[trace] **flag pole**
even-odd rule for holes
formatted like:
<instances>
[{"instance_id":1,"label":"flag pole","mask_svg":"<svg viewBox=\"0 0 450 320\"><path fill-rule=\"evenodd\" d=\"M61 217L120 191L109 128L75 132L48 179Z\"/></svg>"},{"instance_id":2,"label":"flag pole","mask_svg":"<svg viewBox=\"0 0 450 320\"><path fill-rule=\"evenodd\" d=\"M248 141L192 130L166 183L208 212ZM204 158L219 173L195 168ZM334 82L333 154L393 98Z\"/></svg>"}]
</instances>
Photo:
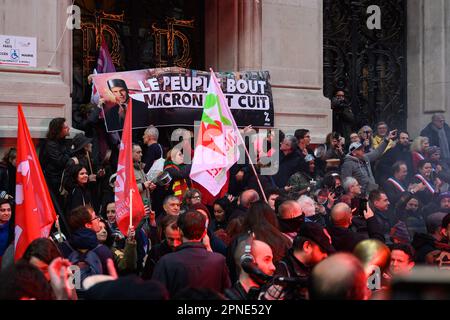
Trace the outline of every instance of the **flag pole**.
<instances>
[{"instance_id":1,"label":"flag pole","mask_svg":"<svg viewBox=\"0 0 450 320\"><path fill-rule=\"evenodd\" d=\"M130 222L129 226L131 227L133 225L132 222L132 213L133 209L132 200L133 189L130 189Z\"/></svg>"},{"instance_id":2,"label":"flag pole","mask_svg":"<svg viewBox=\"0 0 450 320\"><path fill-rule=\"evenodd\" d=\"M239 128L238 131L238 135L243 146L246 154L249 160L250 165L257 181L258 185L260 189L265 202L268 203L267 197L266 196L259 178L248 150L246 146L245 142L239 130ZM238 128L235 121L233 115L231 118L235 127ZM229 113L232 115L232 114L230 109L229 108L228 104L225 104L225 107L228 108ZM212 68L210 68L211 73L215 74ZM216 83L219 88L219 83Z\"/></svg>"}]
</instances>

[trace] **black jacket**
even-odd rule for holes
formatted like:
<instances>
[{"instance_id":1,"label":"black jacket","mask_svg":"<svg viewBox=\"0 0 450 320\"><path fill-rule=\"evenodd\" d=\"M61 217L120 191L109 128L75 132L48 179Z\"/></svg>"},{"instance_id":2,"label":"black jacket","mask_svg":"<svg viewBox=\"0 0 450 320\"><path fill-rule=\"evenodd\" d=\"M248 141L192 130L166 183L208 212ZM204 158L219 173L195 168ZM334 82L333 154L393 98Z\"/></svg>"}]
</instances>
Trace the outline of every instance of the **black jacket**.
<instances>
[{"instance_id":1,"label":"black jacket","mask_svg":"<svg viewBox=\"0 0 450 320\"><path fill-rule=\"evenodd\" d=\"M395 207L401 196L408 190L408 186L403 182L401 182L391 177L393 179L403 187L405 191L403 191L403 192L396 187L391 181L388 180L387 179L383 185L383 189L385 192L388 198L391 205L391 207Z\"/></svg>"},{"instance_id":2,"label":"black jacket","mask_svg":"<svg viewBox=\"0 0 450 320\"><path fill-rule=\"evenodd\" d=\"M284 292L285 296L285 300L304 300L309 298L308 292L308 288L309 280L312 268L306 266L302 263L295 257L292 249L290 249L287 254L276 266L276 270L275 275L289 278L293 278L297 279L298 283L290 283L285 286Z\"/></svg>"},{"instance_id":3,"label":"black jacket","mask_svg":"<svg viewBox=\"0 0 450 320\"><path fill-rule=\"evenodd\" d=\"M166 240L165 240L160 243L153 246L147 258L141 275L143 279L147 280L151 279L153 272L154 269L157 263L161 258L162 257L169 253L175 252L168 245Z\"/></svg>"},{"instance_id":4,"label":"black jacket","mask_svg":"<svg viewBox=\"0 0 450 320\"><path fill-rule=\"evenodd\" d=\"M300 169L302 161L302 159L298 150L297 150L285 156L283 152L280 152L279 165L279 169L276 175L273 176L275 184L280 188L284 188L286 185L290 177Z\"/></svg>"},{"instance_id":5,"label":"black jacket","mask_svg":"<svg viewBox=\"0 0 450 320\"><path fill-rule=\"evenodd\" d=\"M78 185L77 185L71 190L70 190L66 200L66 215L68 216L72 210L80 206L89 205L93 207L94 208L96 207L93 202L93 201L89 187L82 187Z\"/></svg>"},{"instance_id":6,"label":"black jacket","mask_svg":"<svg viewBox=\"0 0 450 320\"><path fill-rule=\"evenodd\" d=\"M440 147L439 138L438 133L432 128L433 124L431 123L430 123L421 131L420 136L428 137L430 146L436 146ZM447 138L448 143L450 148L450 127L446 124L444 124L444 128Z\"/></svg>"},{"instance_id":7,"label":"black jacket","mask_svg":"<svg viewBox=\"0 0 450 320\"><path fill-rule=\"evenodd\" d=\"M10 164L1 162L0 165L0 192L4 191L8 194L14 197L15 197L16 179L15 175L16 173L16 168Z\"/></svg>"},{"instance_id":8,"label":"black jacket","mask_svg":"<svg viewBox=\"0 0 450 320\"><path fill-rule=\"evenodd\" d=\"M136 100L132 99L133 113L132 121L132 125L133 129L140 128L147 128L150 124L150 114L146 103ZM125 117L121 118L119 116L119 111L120 105L115 105L106 112L105 117L107 129L108 132L113 131L118 131L123 129Z\"/></svg>"},{"instance_id":9,"label":"black jacket","mask_svg":"<svg viewBox=\"0 0 450 320\"><path fill-rule=\"evenodd\" d=\"M328 228L328 231L332 239L332 244L337 251L341 251L352 252L357 244L361 241L371 238L381 240L384 244L385 240L382 228L375 216L368 219L367 222L367 234L353 231L345 228L334 226Z\"/></svg>"},{"instance_id":10,"label":"black jacket","mask_svg":"<svg viewBox=\"0 0 450 320\"><path fill-rule=\"evenodd\" d=\"M393 164L398 161L402 161L406 163L408 171L407 179L407 183L412 179L415 170L413 165L412 154L409 147L404 147L403 145L397 144L396 146L386 152L380 159L375 169L376 178L378 183L382 184L385 179L389 178L393 174L392 169Z\"/></svg>"},{"instance_id":11,"label":"black jacket","mask_svg":"<svg viewBox=\"0 0 450 320\"><path fill-rule=\"evenodd\" d=\"M436 245L437 241L432 235L425 233L416 233L413 238L412 245L416 252L415 257L415 262L418 263L425 263L426 255L431 252L437 249Z\"/></svg>"},{"instance_id":12,"label":"black jacket","mask_svg":"<svg viewBox=\"0 0 450 320\"><path fill-rule=\"evenodd\" d=\"M237 300L258 300L258 297L261 290L260 288L252 287L247 293L239 281L238 281L234 283L234 285L230 288L225 290L224 294L227 299L236 301Z\"/></svg>"},{"instance_id":13,"label":"black jacket","mask_svg":"<svg viewBox=\"0 0 450 320\"><path fill-rule=\"evenodd\" d=\"M39 158L46 180L52 184L59 186L61 179L62 173L65 169L66 165L70 158L70 151L66 144L66 139L60 139L56 141L51 140L47 140L44 145Z\"/></svg>"},{"instance_id":14,"label":"black jacket","mask_svg":"<svg viewBox=\"0 0 450 320\"><path fill-rule=\"evenodd\" d=\"M195 288L208 288L216 291L222 293L231 286L228 269L226 265L224 256L217 253L207 251L205 246L201 243L195 242L187 242L178 247L176 252L168 254L161 258L155 267L152 278L164 284L172 297L181 290L188 287Z\"/></svg>"}]
</instances>

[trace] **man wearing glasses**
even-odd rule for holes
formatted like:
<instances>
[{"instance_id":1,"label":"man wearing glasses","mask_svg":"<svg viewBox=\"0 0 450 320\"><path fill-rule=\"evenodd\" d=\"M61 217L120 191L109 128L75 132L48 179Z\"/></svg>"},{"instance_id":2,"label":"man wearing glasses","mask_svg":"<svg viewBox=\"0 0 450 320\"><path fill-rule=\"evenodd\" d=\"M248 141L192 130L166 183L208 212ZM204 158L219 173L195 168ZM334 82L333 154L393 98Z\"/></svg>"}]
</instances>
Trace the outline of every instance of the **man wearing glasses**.
<instances>
[{"instance_id":1,"label":"man wearing glasses","mask_svg":"<svg viewBox=\"0 0 450 320\"><path fill-rule=\"evenodd\" d=\"M441 158L450 159L450 128L445 122L445 118L443 114L434 114L431 119L431 123L426 126L421 132L420 135L424 137L428 137L430 146L436 146L440 147L441 151Z\"/></svg>"},{"instance_id":2,"label":"man wearing glasses","mask_svg":"<svg viewBox=\"0 0 450 320\"><path fill-rule=\"evenodd\" d=\"M68 222L71 233L67 241L64 242L59 245L61 251L64 257L71 260L71 257L80 256L86 257L91 250L98 258L101 263L101 269L96 271L101 271L102 274L108 274L107 262L108 258L113 260L113 256L111 250L106 246L98 243L97 234L101 229L100 218L90 206L81 206L72 210L68 218ZM75 260L70 263L76 264ZM84 264L89 264L90 263L86 261Z\"/></svg>"}]
</instances>

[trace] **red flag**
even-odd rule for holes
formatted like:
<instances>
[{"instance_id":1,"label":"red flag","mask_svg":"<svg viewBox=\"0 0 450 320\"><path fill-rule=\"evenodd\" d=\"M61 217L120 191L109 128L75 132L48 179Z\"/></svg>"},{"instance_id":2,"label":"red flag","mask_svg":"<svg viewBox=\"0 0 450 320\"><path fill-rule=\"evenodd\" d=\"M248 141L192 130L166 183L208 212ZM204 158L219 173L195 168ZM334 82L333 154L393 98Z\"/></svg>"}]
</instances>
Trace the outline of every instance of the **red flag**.
<instances>
[{"instance_id":1,"label":"red flag","mask_svg":"<svg viewBox=\"0 0 450 320\"><path fill-rule=\"evenodd\" d=\"M56 219L56 215L41 168L20 103L18 109L17 159L16 188L16 206L15 229L15 260L21 258L28 245L34 240L41 237L48 238L51 228Z\"/></svg>"},{"instance_id":2,"label":"red flag","mask_svg":"<svg viewBox=\"0 0 450 320\"><path fill-rule=\"evenodd\" d=\"M130 223L130 192L132 192L132 223L135 228L144 216L144 205L137 186L134 170L132 155L132 104L130 98L126 112L124 126L122 134L122 140L120 144L119 158L118 160L117 175L115 183L116 220L119 228L123 234L127 234Z\"/></svg>"}]
</instances>

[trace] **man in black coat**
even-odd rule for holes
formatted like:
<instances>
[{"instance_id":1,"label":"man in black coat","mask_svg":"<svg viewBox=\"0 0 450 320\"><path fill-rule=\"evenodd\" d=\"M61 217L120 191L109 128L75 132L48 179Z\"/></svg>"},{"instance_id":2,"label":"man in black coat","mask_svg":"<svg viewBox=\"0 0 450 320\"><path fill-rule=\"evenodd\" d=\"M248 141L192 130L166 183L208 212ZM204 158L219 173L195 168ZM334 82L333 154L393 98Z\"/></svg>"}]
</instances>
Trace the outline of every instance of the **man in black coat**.
<instances>
[{"instance_id":1,"label":"man in black coat","mask_svg":"<svg viewBox=\"0 0 450 320\"><path fill-rule=\"evenodd\" d=\"M408 183L414 175L414 170L412 158L412 154L410 150L409 134L405 131L401 131L399 134L399 139L394 147L386 152L380 159L376 167L375 174L376 172L376 179L381 186L385 180L390 177L391 173L391 169L393 164L399 161L403 161L407 167L408 174L405 181Z\"/></svg>"},{"instance_id":2,"label":"man in black coat","mask_svg":"<svg viewBox=\"0 0 450 320\"><path fill-rule=\"evenodd\" d=\"M430 146L436 146L440 147L441 151L442 158L447 160L450 159L450 128L445 122L444 115L440 114L436 114L432 116L432 122L423 129L420 134L421 136L428 137Z\"/></svg>"},{"instance_id":3,"label":"man in black coat","mask_svg":"<svg viewBox=\"0 0 450 320\"><path fill-rule=\"evenodd\" d=\"M39 160L48 186L53 196L59 199L59 190L61 182L62 174L70 157L70 152L65 138L69 135L70 128L64 118L55 118L50 121L46 140L44 142L39 155Z\"/></svg>"},{"instance_id":4,"label":"man in black coat","mask_svg":"<svg viewBox=\"0 0 450 320\"><path fill-rule=\"evenodd\" d=\"M177 223L180 229L183 241L183 244L177 248L176 252L167 254L161 258L155 267L152 278L164 284L172 297L184 288L205 288L214 290L221 293L231 286L228 269L223 255L213 252L209 252L203 242L207 231L205 225L206 219L204 215L197 211L189 211L179 216Z\"/></svg>"},{"instance_id":5,"label":"man in black coat","mask_svg":"<svg viewBox=\"0 0 450 320\"><path fill-rule=\"evenodd\" d=\"M284 188L286 185L290 177L300 169L302 160L299 152L297 146L297 139L293 136L287 135L281 144L280 149L280 155L279 160L278 171L273 177L274 181L278 188Z\"/></svg>"},{"instance_id":6,"label":"man in black coat","mask_svg":"<svg viewBox=\"0 0 450 320\"><path fill-rule=\"evenodd\" d=\"M358 243L369 238L377 239L383 242L385 241L382 228L373 211L368 207L364 214L364 217L367 223L367 232L368 234L360 232L356 232L350 229L353 217L350 207L344 203L339 203L332 208L331 217L332 226L327 229L331 237L333 247L338 251L354 252L352 251Z\"/></svg>"},{"instance_id":7,"label":"man in black coat","mask_svg":"<svg viewBox=\"0 0 450 320\"><path fill-rule=\"evenodd\" d=\"M131 99L132 103L133 109L132 125L134 129L139 128L147 128L150 124L149 111L146 103L130 98L128 89L125 81L118 79L113 79L106 81L110 90L116 98L116 104L106 112L105 116L107 128L107 131L117 131L122 130L129 101Z\"/></svg>"}]
</instances>

